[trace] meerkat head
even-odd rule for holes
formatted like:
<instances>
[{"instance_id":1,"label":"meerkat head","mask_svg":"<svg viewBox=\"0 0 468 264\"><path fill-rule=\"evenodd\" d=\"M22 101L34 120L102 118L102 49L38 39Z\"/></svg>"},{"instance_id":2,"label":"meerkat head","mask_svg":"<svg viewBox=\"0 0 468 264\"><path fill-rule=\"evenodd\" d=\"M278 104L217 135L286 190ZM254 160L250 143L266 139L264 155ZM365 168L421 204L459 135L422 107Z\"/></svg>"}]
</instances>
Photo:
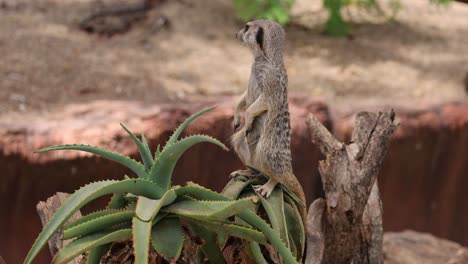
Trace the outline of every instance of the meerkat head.
<instances>
[{"instance_id":1,"label":"meerkat head","mask_svg":"<svg viewBox=\"0 0 468 264\"><path fill-rule=\"evenodd\" d=\"M247 23L236 35L237 38L251 48L252 51L255 57L264 56L273 61L280 60L282 63L282 55L285 39L285 33L282 27L277 23L273 21L267 20L255 20Z\"/></svg>"}]
</instances>

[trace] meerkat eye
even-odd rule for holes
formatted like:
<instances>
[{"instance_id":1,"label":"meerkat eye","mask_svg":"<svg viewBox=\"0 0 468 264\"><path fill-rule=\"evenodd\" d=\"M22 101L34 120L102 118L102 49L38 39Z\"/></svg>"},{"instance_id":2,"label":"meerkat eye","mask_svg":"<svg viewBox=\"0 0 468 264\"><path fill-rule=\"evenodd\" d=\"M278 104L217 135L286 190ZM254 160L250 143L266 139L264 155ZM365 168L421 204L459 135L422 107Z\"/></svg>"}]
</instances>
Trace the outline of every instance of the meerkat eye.
<instances>
[{"instance_id":1,"label":"meerkat eye","mask_svg":"<svg viewBox=\"0 0 468 264\"><path fill-rule=\"evenodd\" d=\"M244 28L244 31L248 31L249 27L250 26L246 24Z\"/></svg>"}]
</instances>

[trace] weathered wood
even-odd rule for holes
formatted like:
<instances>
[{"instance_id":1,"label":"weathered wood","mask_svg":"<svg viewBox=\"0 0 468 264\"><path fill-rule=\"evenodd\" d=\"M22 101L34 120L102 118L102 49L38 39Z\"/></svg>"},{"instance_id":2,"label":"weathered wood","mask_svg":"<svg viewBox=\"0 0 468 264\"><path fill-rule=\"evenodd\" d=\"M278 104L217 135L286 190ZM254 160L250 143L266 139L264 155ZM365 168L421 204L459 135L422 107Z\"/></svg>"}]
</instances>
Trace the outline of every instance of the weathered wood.
<instances>
[{"instance_id":1,"label":"weathered wood","mask_svg":"<svg viewBox=\"0 0 468 264\"><path fill-rule=\"evenodd\" d=\"M387 151L388 144L393 133L397 126L394 121L394 111L390 111L382 113L374 113L362 112L357 115L351 143L347 145L336 140L315 117L309 116L308 123L313 141L327 158L319 163L319 168L325 193L325 200L321 199L315 201L311 206L308 217L308 238L307 263L383 263L382 242L383 238L382 219L382 205L376 179Z\"/></svg>"},{"instance_id":2,"label":"weathered wood","mask_svg":"<svg viewBox=\"0 0 468 264\"><path fill-rule=\"evenodd\" d=\"M41 201L37 204L36 208L39 216L44 227L46 224L60 207L65 200L67 200L70 195L71 194L59 192L53 196L49 197L46 202ZM49 247L52 257L62 248L73 240L62 240L63 233L60 229L49 241ZM80 211L77 211L67 222L71 222L82 217ZM82 257L79 256L69 263L74 264L80 263Z\"/></svg>"}]
</instances>

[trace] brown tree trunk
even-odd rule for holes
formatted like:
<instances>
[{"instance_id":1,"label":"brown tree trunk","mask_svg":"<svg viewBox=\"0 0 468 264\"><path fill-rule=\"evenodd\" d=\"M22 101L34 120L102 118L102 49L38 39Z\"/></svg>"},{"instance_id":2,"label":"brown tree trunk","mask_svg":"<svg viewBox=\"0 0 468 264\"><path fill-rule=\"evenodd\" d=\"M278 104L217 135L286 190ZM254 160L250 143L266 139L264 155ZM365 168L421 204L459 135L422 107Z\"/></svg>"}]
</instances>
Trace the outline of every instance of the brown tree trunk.
<instances>
[{"instance_id":1,"label":"brown tree trunk","mask_svg":"<svg viewBox=\"0 0 468 264\"><path fill-rule=\"evenodd\" d=\"M394 121L394 111L379 114L364 112L357 114L351 143L347 145L336 140L324 126L315 117L310 116L308 121L313 141L320 149L327 159L320 162L319 167L325 193L325 199L317 199L310 206L307 225L308 229L308 235L307 264L324 263L383 263L382 242L383 238L382 219L382 205L376 179L387 151L388 144L393 133L397 126Z\"/></svg>"},{"instance_id":2,"label":"brown tree trunk","mask_svg":"<svg viewBox=\"0 0 468 264\"><path fill-rule=\"evenodd\" d=\"M37 204L36 208L39 216L44 227L49 221L62 204L71 194L58 192L53 196L49 197L45 202L42 201ZM63 240L62 237L63 233L60 229L49 241L49 247L52 257L61 249L65 246L73 240ZM82 216L79 210L66 222L72 222ZM69 263L71 264L76 264L80 263L82 257L78 255L74 260Z\"/></svg>"}]
</instances>

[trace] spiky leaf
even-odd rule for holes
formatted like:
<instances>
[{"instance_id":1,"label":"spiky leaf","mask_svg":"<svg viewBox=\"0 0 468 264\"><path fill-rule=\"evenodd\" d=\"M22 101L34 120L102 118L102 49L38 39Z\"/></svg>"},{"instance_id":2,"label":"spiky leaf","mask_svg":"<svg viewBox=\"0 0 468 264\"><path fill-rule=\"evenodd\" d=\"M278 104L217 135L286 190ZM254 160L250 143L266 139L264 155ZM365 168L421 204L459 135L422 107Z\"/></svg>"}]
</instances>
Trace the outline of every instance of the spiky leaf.
<instances>
[{"instance_id":1,"label":"spiky leaf","mask_svg":"<svg viewBox=\"0 0 468 264\"><path fill-rule=\"evenodd\" d=\"M154 249L169 262L174 263L180 256L184 242L184 234L180 222L178 218L164 218L155 224L151 232L151 242Z\"/></svg>"},{"instance_id":2,"label":"spiky leaf","mask_svg":"<svg viewBox=\"0 0 468 264\"><path fill-rule=\"evenodd\" d=\"M183 139L169 146L165 147L158 157L157 165L153 166L149 176L150 180L156 183L166 191L170 186L172 173L176 164L176 163L185 151L192 146L198 143L207 142L215 144L221 147L226 150L228 150L224 144L217 140L211 137L203 135L194 135Z\"/></svg>"},{"instance_id":3,"label":"spiky leaf","mask_svg":"<svg viewBox=\"0 0 468 264\"><path fill-rule=\"evenodd\" d=\"M248 185L252 184L255 180L254 178L249 178L245 180L231 179L228 183L224 188L222 192L222 194L230 198L231 199L237 199L241 193Z\"/></svg>"},{"instance_id":4,"label":"spiky leaf","mask_svg":"<svg viewBox=\"0 0 468 264\"><path fill-rule=\"evenodd\" d=\"M150 239L150 235L152 223L150 222L146 222L142 221L136 217L133 218L133 227L132 225L133 233L133 243L135 258L135 264L148 264L148 259Z\"/></svg>"},{"instance_id":5,"label":"spiky leaf","mask_svg":"<svg viewBox=\"0 0 468 264\"><path fill-rule=\"evenodd\" d=\"M289 234L291 234L292 240L290 240L290 244L294 243L297 251L299 253L297 257L299 259L301 259L304 253L305 247L305 232L304 227L301 216L299 212L295 202L290 199L286 196L285 197L286 204L284 204L285 214L286 221Z\"/></svg>"},{"instance_id":6,"label":"spiky leaf","mask_svg":"<svg viewBox=\"0 0 468 264\"><path fill-rule=\"evenodd\" d=\"M89 234L100 231L112 226L125 222L130 221L135 214L135 212L131 211L121 211L123 212L118 212L102 216L66 229L63 232L63 238L68 239Z\"/></svg>"},{"instance_id":7,"label":"spiky leaf","mask_svg":"<svg viewBox=\"0 0 468 264\"><path fill-rule=\"evenodd\" d=\"M110 247L111 243L107 243L93 248L89 250L89 252L86 257L86 264L99 264L102 257L105 252L107 252Z\"/></svg>"},{"instance_id":8,"label":"spiky leaf","mask_svg":"<svg viewBox=\"0 0 468 264\"><path fill-rule=\"evenodd\" d=\"M232 200L221 194L211 190L192 182L188 182L186 185L176 189L175 191L177 195L177 196L181 197L182 196L187 195L200 200L218 200L225 201Z\"/></svg>"},{"instance_id":9,"label":"spiky leaf","mask_svg":"<svg viewBox=\"0 0 468 264\"><path fill-rule=\"evenodd\" d=\"M124 211L125 210L108 209L104 209L106 210L101 210L93 212L82 217L77 219L74 221L63 226L63 229L64 231L71 228L89 221L100 217L116 213Z\"/></svg>"},{"instance_id":10,"label":"spiky leaf","mask_svg":"<svg viewBox=\"0 0 468 264\"><path fill-rule=\"evenodd\" d=\"M217 242L217 236L215 232L197 224L195 222L191 222L190 227L191 231L198 237L202 239L204 243L202 244L200 248L204 254L208 259L209 263L217 263L221 264L226 263L223 255Z\"/></svg>"},{"instance_id":11,"label":"spiky leaf","mask_svg":"<svg viewBox=\"0 0 468 264\"><path fill-rule=\"evenodd\" d=\"M128 133L136 145L137 147L146 170L148 173L151 168L153 161L151 154L148 147L139 140L130 130L126 128L124 124L121 123L122 128Z\"/></svg>"},{"instance_id":12,"label":"spiky leaf","mask_svg":"<svg viewBox=\"0 0 468 264\"><path fill-rule=\"evenodd\" d=\"M93 146L88 145L72 144L65 145L60 145L43 148L35 152L40 153L51 151L62 150L75 150L87 152L95 154L107 159L114 161L128 168L137 174L141 178L146 178L147 174L145 171L144 166L140 163L128 157L121 154L117 153L101 148Z\"/></svg>"},{"instance_id":13,"label":"spiky leaf","mask_svg":"<svg viewBox=\"0 0 468 264\"><path fill-rule=\"evenodd\" d=\"M151 221L156 215L159 211L161 207L165 206L173 202L177 197L177 195L174 189L170 189L160 198L162 199L155 200L140 196L137 203L136 210L136 214L139 219L146 222Z\"/></svg>"},{"instance_id":14,"label":"spiky leaf","mask_svg":"<svg viewBox=\"0 0 468 264\"><path fill-rule=\"evenodd\" d=\"M249 199L245 199L229 201L198 201L186 200L177 202L163 209L163 211L186 217L191 218L206 220L223 220L229 217L237 214L253 206L255 202L253 198Z\"/></svg>"},{"instance_id":15,"label":"spiky leaf","mask_svg":"<svg viewBox=\"0 0 468 264\"><path fill-rule=\"evenodd\" d=\"M266 238L262 233L257 230L247 227L239 225L227 223L209 221L197 220L197 224L205 226L208 229L213 231L219 234L224 234L228 236L232 236L236 237L250 241L254 241L261 244L266 244Z\"/></svg>"},{"instance_id":16,"label":"spiky leaf","mask_svg":"<svg viewBox=\"0 0 468 264\"><path fill-rule=\"evenodd\" d=\"M154 199L159 199L163 193L159 187L151 182L141 179L127 179L129 180L115 181L111 180L92 183L81 188L70 196L62 205L46 225L34 243L27 256L24 262L26 264L31 263L34 258L51 237L76 211L89 202L101 196L117 192L127 192L148 197Z\"/></svg>"},{"instance_id":17,"label":"spiky leaf","mask_svg":"<svg viewBox=\"0 0 468 264\"><path fill-rule=\"evenodd\" d=\"M276 186L269 197L265 199L266 198L261 198L261 202L267 214L273 229L277 231L284 243L289 247L289 238L288 240L286 221L284 214L284 207L283 192L280 186Z\"/></svg>"},{"instance_id":18,"label":"spiky leaf","mask_svg":"<svg viewBox=\"0 0 468 264\"><path fill-rule=\"evenodd\" d=\"M112 232L105 232L97 233L82 237L75 240L70 243L57 253L52 262L58 264L63 264L67 263L75 258L75 257L92 248L112 242L118 241L122 241L127 240L131 238L131 229L125 229Z\"/></svg>"},{"instance_id":19,"label":"spiky leaf","mask_svg":"<svg viewBox=\"0 0 468 264\"><path fill-rule=\"evenodd\" d=\"M165 147L162 149L164 149L168 146L169 146L173 144L177 141L184 130L191 122L199 117L204 114L214 109L216 107L212 107L205 109L198 112L194 114L185 120L174 132L166 143Z\"/></svg>"}]
</instances>

